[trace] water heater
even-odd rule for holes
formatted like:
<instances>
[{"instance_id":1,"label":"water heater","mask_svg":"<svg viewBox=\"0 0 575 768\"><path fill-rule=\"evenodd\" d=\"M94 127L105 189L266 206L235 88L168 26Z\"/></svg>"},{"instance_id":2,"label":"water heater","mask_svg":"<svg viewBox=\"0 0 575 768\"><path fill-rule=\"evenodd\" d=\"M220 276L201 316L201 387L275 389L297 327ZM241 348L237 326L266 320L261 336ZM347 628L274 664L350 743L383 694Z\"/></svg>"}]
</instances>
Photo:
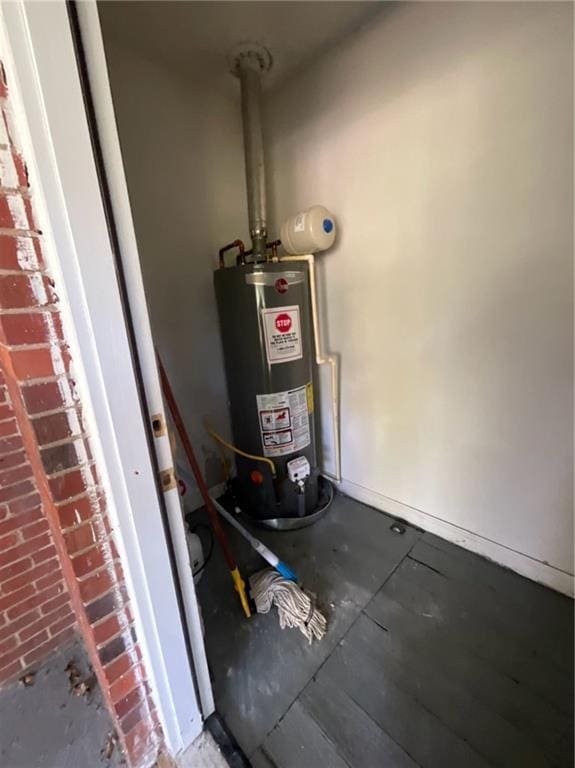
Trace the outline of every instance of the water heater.
<instances>
[{"instance_id":1,"label":"water heater","mask_svg":"<svg viewBox=\"0 0 575 768\"><path fill-rule=\"evenodd\" d=\"M252 247L248 252L239 239L221 249L219 268L213 273L227 381L232 429L236 466L235 491L242 510L252 518L267 526L282 529L301 527L318 519L330 503L332 486L319 474L314 389L315 364L328 361L321 358L317 337L313 256L291 255L285 262L278 254L279 241L267 243L267 235L263 141L261 127L260 74L272 65L267 50L244 43L236 51L231 61L233 71L241 80L248 211ZM328 210L320 206L314 206L289 219L282 230L288 254L307 254L330 246L335 236L335 224ZM226 265L226 251L237 248L237 258Z\"/></svg>"},{"instance_id":2,"label":"water heater","mask_svg":"<svg viewBox=\"0 0 575 768\"><path fill-rule=\"evenodd\" d=\"M271 463L254 460L238 455L236 459L238 494L246 511L259 520L302 518L314 512L318 505L318 465L315 434L314 403L314 369L308 274L306 263L288 269L281 263L266 262L219 268L215 273L214 278L229 395L230 411L234 444L244 452L270 459Z\"/></svg>"}]
</instances>

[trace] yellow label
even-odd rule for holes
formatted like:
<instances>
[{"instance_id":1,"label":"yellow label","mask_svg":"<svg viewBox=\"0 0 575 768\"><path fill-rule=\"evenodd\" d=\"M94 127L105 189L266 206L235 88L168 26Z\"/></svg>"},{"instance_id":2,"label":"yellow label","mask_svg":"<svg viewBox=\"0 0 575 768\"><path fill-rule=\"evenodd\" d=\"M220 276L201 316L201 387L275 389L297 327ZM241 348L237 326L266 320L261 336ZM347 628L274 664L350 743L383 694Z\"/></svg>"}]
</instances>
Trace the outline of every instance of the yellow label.
<instances>
[{"instance_id":1,"label":"yellow label","mask_svg":"<svg viewBox=\"0 0 575 768\"><path fill-rule=\"evenodd\" d=\"M314 398L313 387L312 383L308 383L306 386L307 406L309 415L313 414L314 410Z\"/></svg>"}]
</instances>

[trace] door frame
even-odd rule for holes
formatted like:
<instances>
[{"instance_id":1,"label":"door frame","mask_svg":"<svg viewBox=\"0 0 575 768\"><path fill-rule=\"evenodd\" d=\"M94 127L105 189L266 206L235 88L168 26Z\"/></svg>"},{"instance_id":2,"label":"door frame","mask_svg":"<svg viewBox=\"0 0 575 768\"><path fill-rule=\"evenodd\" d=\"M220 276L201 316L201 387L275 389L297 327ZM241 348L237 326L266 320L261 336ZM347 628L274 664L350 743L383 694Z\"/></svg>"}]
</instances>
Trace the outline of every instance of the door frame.
<instances>
[{"instance_id":1,"label":"door frame","mask_svg":"<svg viewBox=\"0 0 575 768\"><path fill-rule=\"evenodd\" d=\"M186 748L201 732L204 720L214 709L198 605L188 558L184 524L177 487L161 491L159 473L174 467L167 431L154 437L149 415L166 422L135 236L116 125L96 2L89 0L68 7L64 2L28 3L23 0L11 0L0 7L1 54L14 87L11 94L45 242L49 265L56 278L84 411L106 493L109 512L130 591L140 643L168 749L174 756Z\"/></svg>"}]
</instances>

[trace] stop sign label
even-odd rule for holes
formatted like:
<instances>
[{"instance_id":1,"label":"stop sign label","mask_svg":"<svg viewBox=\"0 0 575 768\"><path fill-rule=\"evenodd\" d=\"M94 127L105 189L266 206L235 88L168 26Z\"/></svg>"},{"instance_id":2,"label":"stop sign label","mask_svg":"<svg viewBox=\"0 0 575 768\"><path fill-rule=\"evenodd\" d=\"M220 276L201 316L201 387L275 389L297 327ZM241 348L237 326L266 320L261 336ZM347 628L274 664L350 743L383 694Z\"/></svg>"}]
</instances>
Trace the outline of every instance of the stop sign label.
<instances>
[{"instance_id":1,"label":"stop sign label","mask_svg":"<svg viewBox=\"0 0 575 768\"><path fill-rule=\"evenodd\" d=\"M303 355L300 318L300 308L296 305L273 308L265 308L261 310L265 337L267 361L271 364L277 364L300 359Z\"/></svg>"},{"instance_id":2,"label":"stop sign label","mask_svg":"<svg viewBox=\"0 0 575 768\"><path fill-rule=\"evenodd\" d=\"M290 315L286 313L281 313L276 316L275 321L275 326L278 331L283 334L289 332L292 326L292 321Z\"/></svg>"}]
</instances>

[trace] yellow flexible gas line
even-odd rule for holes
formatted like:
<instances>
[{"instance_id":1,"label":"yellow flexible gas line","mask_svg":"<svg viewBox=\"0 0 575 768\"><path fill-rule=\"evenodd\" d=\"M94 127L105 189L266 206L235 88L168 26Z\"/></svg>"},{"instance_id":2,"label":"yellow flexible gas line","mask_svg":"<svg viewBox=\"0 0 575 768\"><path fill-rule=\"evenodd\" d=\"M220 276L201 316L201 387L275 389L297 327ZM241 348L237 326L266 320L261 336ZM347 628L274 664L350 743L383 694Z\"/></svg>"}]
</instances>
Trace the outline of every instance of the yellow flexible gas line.
<instances>
[{"instance_id":1,"label":"yellow flexible gas line","mask_svg":"<svg viewBox=\"0 0 575 768\"><path fill-rule=\"evenodd\" d=\"M231 451L239 455L252 460L268 464L274 478L276 477L276 467L274 462L269 458L262 456L248 453L238 448L225 440L211 428L209 424L205 422L205 428L209 435L217 442Z\"/></svg>"}]
</instances>

